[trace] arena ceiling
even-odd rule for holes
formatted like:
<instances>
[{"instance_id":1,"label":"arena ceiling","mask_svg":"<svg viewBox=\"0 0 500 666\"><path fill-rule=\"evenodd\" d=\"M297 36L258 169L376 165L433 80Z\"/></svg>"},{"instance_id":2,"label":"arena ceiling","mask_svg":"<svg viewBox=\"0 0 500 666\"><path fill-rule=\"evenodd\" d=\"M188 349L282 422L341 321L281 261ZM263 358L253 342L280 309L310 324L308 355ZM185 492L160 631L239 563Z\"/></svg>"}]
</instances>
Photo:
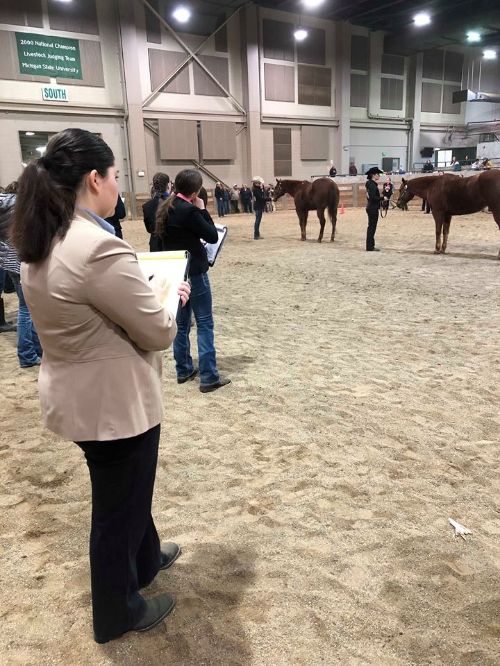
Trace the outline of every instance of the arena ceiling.
<instances>
[{"instance_id":1,"label":"arena ceiling","mask_svg":"<svg viewBox=\"0 0 500 666\"><path fill-rule=\"evenodd\" d=\"M322 6L315 10L305 10L301 0L255 0L257 5L304 15L314 15L337 21L343 20L374 30L382 30L386 32L386 51L406 55L431 48L441 47L452 44L466 44L465 34L467 30L479 30L482 35L481 46L500 46L500 0L403 0L326 0ZM431 25L416 29L413 23L413 15L423 11L428 11L432 17ZM233 10L246 3L246 0L216 0L209 3Z\"/></svg>"}]
</instances>

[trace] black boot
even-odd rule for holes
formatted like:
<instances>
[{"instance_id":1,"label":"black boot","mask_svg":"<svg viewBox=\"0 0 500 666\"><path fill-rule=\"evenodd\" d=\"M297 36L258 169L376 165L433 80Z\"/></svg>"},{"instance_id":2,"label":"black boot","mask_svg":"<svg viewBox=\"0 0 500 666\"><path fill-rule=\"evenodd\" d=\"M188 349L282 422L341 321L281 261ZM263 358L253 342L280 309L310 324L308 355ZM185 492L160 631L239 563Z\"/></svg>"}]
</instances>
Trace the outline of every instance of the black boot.
<instances>
[{"instance_id":1,"label":"black boot","mask_svg":"<svg viewBox=\"0 0 500 666\"><path fill-rule=\"evenodd\" d=\"M4 303L3 298L0 297L0 332L13 332L17 331L17 326L6 322L5 320L5 316Z\"/></svg>"}]
</instances>

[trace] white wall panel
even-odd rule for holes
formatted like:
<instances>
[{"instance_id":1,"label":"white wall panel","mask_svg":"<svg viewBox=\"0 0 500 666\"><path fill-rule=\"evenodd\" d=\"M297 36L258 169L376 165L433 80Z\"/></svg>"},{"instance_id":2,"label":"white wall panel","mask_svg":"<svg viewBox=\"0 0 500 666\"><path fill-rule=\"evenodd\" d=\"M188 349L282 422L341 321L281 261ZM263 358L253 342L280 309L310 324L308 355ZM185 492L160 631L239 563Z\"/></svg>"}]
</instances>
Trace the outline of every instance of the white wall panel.
<instances>
[{"instance_id":1,"label":"white wall panel","mask_svg":"<svg viewBox=\"0 0 500 666\"><path fill-rule=\"evenodd\" d=\"M85 129L91 132L100 133L102 137L111 148L115 156L115 163L119 171L119 185L120 191L128 191L126 154L124 144L124 130L120 120L115 118L76 116L78 115L60 115L45 113L41 115L17 113L0 114L0 145L2 145L2 158L0 162L0 184L4 186L13 180L17 179L22 171L21 154L19 139L19 132L28 131L57 132L70 127L75 127Z\"/></svg>"}]
</instances>

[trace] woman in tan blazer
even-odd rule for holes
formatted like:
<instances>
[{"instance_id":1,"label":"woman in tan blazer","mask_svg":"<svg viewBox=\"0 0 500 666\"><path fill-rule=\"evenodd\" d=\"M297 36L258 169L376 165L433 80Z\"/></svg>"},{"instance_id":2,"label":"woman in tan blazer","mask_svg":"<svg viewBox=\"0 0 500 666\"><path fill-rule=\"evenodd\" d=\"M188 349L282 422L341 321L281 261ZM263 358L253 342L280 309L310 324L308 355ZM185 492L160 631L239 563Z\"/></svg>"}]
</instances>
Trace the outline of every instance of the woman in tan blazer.
<instances>
[{"instance_id":1,"label":"woman in tan blazer","mask_svg":"<svg viewBox=\"0 0 500 666\"><path fill-rule=\"evenodd\" d=\"M101 138L81 129L67 129L51 139L43 157L27 166L21 176L14 216L12 238L22 261L21 279L24 293L42 342L43 356L39 377L39 390L43 417L48 428L65 438L76 442L85 453L92 485L92 519L90 550L94 635L96 642L106 642L130 630L145 631L161 621L174 606L174 598L167 593L146 601L138 590L149 584L160 570L169 567L181 552L175 543L161 547L151 514L162 414L160 350L168 349L176 334L175 312L168 312L143 276L133 250L125 241L118 239L104 219L114 208L118 194L113 153ZM189 285L184 283L178 291L183 305L189 297Z\"/></svg>"}]
</instances>

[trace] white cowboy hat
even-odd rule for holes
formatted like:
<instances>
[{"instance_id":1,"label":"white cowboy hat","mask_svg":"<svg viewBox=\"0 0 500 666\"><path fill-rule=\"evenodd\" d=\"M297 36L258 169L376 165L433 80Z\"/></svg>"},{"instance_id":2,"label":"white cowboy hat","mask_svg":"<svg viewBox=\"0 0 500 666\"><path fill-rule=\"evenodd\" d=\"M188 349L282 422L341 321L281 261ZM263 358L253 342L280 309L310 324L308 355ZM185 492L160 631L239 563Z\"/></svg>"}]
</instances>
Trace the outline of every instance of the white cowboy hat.
<instances>
[{"instance_id":1,"label":"white cowboy hat","mask_svg":"<svg viewBox=\"0 0 500 666\"><path fill-rule=\"evenodd\" d=\"M252 182L258 182L262 184L264 183L264 179L261 177L259 176L252 178Z\"/></svg>"}]
</instances>

